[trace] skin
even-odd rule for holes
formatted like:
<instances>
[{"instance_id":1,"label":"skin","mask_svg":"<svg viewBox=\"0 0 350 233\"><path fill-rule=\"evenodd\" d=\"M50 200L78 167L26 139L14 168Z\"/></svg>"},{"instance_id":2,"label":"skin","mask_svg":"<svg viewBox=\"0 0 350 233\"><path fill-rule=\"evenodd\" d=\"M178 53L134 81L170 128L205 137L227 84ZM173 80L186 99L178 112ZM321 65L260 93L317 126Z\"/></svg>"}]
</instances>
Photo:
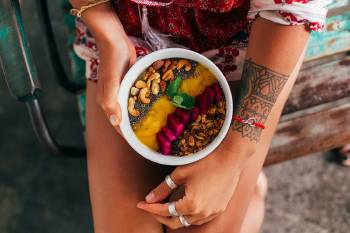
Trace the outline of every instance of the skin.
<instances>
[{"instance_id":1,"label":"skin","mask_svg":"<svg viewBox=\"0 0 350 233\"><path fill-rule=\"evenodd\" d=\"M130 65L135 61L135 52L111 6L106 3L85 11L83 18L96 40L100 55L99 80L97 84L89 82L87 86L87 155L89 180L95 232L164 232L163 225L167 227L165 232L221 232L257 232L260 227L263 216L263 196L256 191L255 184L261 169L284 104L295 81L302 59L302 55L310 33L302 26L282 26L260 18L253 23L247 53L246 68L242 75L242 82L238 85L240 92L239 101L235 104L236 114L245 117L247 112L254 108L257 120L267 126L265 130L253 129L235 122L222 144L212 154L193 164L177 167L173 170L168 167L155 164L145 160L135 153L117 132L120 119L119 105L115 100L121 78ZM259 84L252 81L254 72L258 74L257 70L263 70L269 74L267 80L275 83L277 79L283 80L277 89L267 89L268 96L262 96L267 91L261 86L256 90L265 90L260 93L250 91ZM185 229L177 218L169 217L166 202L168 197L172 200L176 200L176 209L184 215L193 226ZM181 188L173 193L162 180L168 173ZM258 95L268 108L257 108L252 100ZM79 8L84 1L70 1L74 7ZM111 116L118 120L109 121ZM258 75L258 80L265 78ZM249 223L243 221L249 218Z\"/></svg>"}]
</instances>

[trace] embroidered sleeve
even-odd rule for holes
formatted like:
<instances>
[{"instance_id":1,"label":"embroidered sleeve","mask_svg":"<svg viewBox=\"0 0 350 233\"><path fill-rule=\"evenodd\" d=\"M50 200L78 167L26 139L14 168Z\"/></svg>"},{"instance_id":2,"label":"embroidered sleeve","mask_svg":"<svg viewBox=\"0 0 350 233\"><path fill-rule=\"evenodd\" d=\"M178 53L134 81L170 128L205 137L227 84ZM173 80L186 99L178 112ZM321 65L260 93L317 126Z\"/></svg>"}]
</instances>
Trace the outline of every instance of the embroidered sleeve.
<instances>
[{"instance_id":1,"label":"embroidered sleeve","mask_svg":"<svg viewBox=\"0 0 350 233\"><path fill-rule=\"evenodd\" d=\"M298 25L303 24L307 25L310 30L315 31L322 31L324 27L327 10L325 6L333 0L251 0L251 4L250 9L248 13L248 20L253 21L258 15L261 17L283 25Z\"/></svg>"}]
</instances>

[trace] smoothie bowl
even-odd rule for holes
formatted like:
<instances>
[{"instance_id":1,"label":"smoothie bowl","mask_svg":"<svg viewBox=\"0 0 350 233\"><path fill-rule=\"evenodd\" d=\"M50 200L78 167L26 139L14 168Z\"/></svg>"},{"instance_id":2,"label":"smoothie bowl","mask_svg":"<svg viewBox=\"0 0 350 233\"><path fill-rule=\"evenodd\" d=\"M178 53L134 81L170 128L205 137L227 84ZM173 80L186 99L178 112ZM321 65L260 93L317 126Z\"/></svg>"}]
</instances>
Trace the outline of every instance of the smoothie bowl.
<instances>
[{"instance_id":1,"label":"smoothie bowl","mask_svg":"<svg viewBox=\"0 0 350 233\"><path fill-rule=\"evenodd\" d=\"M120 126L122 134L133 149L145 158L158 163L168 165L182 165L197 161L211 153L223 140L230 126L232 115L232 98L229 86L222 72L207 58L195 52L185 49L173 48L156 51L140 59L127 73L122 81L119 93L119 102L122 107L122 120Z\"/></svg>"}]
</instances>

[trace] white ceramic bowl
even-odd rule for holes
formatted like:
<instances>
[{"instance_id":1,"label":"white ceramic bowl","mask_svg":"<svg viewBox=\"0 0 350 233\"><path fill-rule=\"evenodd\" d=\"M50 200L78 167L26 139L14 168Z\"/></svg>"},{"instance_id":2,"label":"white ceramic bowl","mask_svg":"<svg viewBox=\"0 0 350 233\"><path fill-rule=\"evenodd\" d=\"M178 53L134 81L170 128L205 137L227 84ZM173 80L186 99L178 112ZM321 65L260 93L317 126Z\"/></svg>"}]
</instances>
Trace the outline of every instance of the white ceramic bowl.
<instances>
[{"instance_id":1,"label":"white ceramic bowl","mask_svg":"<svg viewBox=\"0 0 350 233\"><path fill-rule=\"evenodd\" d=\"M182 165L191 163L200 160L212 152L222 141L226 135L231 123L233 107L231 92L227 81L224 75L214 63L204 56L198 53L189 50L177 48L171 48L167 49L163 49L149 54L142 58L133 65L126 74L121 84L118 98L122 111L122 120L120 126L122 134L131 147L142 156L156 163L167 165ZM171 58L181 58L193 60L207 67L217 78L221 87L222 87L226 101L226 114L224 123L218 135L209 145L199 152L186 156L181 157L175 156L166 156L154 151L143 144L136 136L133 131L129 120L129 116L127 108L130 89L141 73L155 61L163 59L168 59Z\"/></svg>"}]
</instances>

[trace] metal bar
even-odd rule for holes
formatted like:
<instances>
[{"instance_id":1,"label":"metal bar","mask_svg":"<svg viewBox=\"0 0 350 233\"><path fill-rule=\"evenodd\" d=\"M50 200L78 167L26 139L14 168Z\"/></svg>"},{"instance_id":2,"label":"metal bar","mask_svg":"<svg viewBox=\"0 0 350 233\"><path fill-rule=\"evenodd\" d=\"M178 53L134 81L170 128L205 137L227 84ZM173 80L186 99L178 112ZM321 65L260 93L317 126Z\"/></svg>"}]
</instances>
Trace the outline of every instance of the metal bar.
<instances>
[{"instance_id":1,"label":"metal bar","mask_svg":"<svg viewBox=\"0 0 350 233\"><path fill-rule=\"evenodd\" d=\"M38 99L33 99L26 102L27 109L30 116L31 122L36 135L41 145L51 154L60 156L79 157L85 156L86 152L85 148L79 148L68 146L64 146L58 145L54 138L53 138L46 121L42 113L40 105Z\"/></svg>"}]
</instances>

